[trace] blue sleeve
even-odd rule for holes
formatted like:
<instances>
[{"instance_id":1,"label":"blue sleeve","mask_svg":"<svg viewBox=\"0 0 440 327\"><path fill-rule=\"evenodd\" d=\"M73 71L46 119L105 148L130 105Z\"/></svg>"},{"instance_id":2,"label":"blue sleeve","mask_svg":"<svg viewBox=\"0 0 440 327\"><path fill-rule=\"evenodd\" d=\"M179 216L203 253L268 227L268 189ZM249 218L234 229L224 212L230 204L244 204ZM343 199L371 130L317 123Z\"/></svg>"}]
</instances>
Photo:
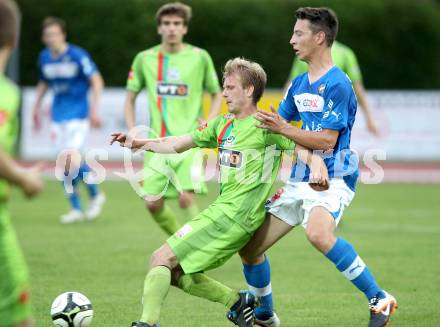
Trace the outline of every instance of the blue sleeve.
<instances>
[{"instance_id":1,"label":"blue sleeve","mask_svg":"<svg viewBox=\"0 0 440 327\"><path fill-rule=\"evenodd\" d=\"M299 121L300 119L299 113L296 106L294 101L293 94L296 79L294 79L288 89L283 100L280 103L278 109L278 114L284 119L290 122L291 121Z\"/></svg>"},{"instance_id":2,"label":"blue sleeve","mask_svg":"<svg viewBox=\"0 0 440 327\"><path fill-rule=\"evenodd\" d=\"M37 64L38 68L38 74L39 80L43 81L47 83L48 83L48 79L45 76L43 70L44 59L43 58L43 53L40 53L39 57L38 58Z\"/></svg>"},{"instance_id":3,"label":"blue sleeve","mask_svg":"<svg viewBox=\"0 0 440 327\"><path fill-rule=\"evenodd\" d=\"M77 53L77 59L81 68L81 70L82 74L88 78L89 78L94 75L97 71L97 67L95 63L93 61L88 53L88 52L83 49L79 49Z\"/></svg>"},{"instance_id":4,"label":"blue sleeve","mask_svg":"<svg viewBox=\"0 0 440 327\"><path fill-rule=\"evenodd\" d=\"M348 123L348 112L350 100L350 97L354 95L354 92L350 83L342 84L336 84L330 87L327 91L328 93L325 97L323 119L322 117L321 125L323 129L341 130L347 127Z\"/></svg>"}]
</instances>

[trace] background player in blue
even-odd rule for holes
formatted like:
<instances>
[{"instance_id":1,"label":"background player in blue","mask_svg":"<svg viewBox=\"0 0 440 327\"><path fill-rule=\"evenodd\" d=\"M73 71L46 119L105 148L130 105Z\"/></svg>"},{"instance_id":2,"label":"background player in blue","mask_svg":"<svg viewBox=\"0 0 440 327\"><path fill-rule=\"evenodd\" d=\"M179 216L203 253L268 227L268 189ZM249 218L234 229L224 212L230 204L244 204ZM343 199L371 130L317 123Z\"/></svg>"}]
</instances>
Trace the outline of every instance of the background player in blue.
<instances>
[{"instance_id":1,"label":"background player in blue","mask_svg":"<svg viewBox=\"0 0 440 327\"><path fill-rule=\"evenodd\" d=\"M308 149L321 151L330 175L330 188L326 191L318 192L308 187L309 170L299 162L293 167L290 179L267 204L269 214L267 219L241 253L244 264L244 273L250 288L254 290L261 299L262 304L256 311L256 322L262 326L279 326L279 320L273 312L270 279L270 267L264 252L294 227L301 224L305 229L307 238L315 248L324 254L348 280L352 282L368 298L370 311L370 327L385 326L389 321L390 314L398 307L394 297L379 287L366 265L349 242L339 237L335 236L334 232L345 208L349 205L354 196L356 182L358 175L358 156L350 150L350 138L356 112L357 102L350 80L340 69L333 65L330 49L337 33L338 23L335 13L328 8L301 8L296 11L297 19L290 42L298 57L308 63L308 72L294 79L279 107L278 114L273 108L271 113L259 111L257 118L262 122L260 126L285 136ZM287 121L304 121L301 129L290 125Z\"/></svg>"},{"instance_id":2,"label":"background player in blue","mask_svg":"<svg viewBox=\"0 0 440 327\"><path fill-rule=\"evenodd\" d=\"M54 141L56 150L58 154L62 153L67 155L66 174L66 180L64 184L65 191L71 206L71 211L61 217L61 223L70 223L87 219L95 219L100 213L105 200L105 195L98 190L97 186L91 179L90 169L85 163L81 163L80 153L85 147L89 129L89 124L93 127L100 127L100 120L98 114L99 102L103 86L103 80L90 56L84 49L66 42L66 26L63 20L53 17L48 17L43 21L42 30L43 34L42 38L44 43L47 47L39 55L38 63L40 76L37 88L36 100L33 113L34 124L37 130L40 126L40 109L43 96L50 87L54 94L51 115L52 120L51 137ZM80 180L87 181L86 185L90 198L88 209L83 211L77 189ZM88 92L91 87L91 101L89 110ZM69 184L73 187L65 187Z\"/></svg>"}]
</instances>

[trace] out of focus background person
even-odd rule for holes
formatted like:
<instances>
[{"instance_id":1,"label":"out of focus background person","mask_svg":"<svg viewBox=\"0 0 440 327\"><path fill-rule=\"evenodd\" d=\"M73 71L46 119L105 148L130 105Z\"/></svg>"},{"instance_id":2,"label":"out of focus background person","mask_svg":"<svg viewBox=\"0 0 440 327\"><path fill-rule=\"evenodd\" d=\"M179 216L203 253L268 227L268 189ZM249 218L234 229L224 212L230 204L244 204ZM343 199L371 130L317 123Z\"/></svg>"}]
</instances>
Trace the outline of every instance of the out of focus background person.
<instances>
[{"instance_id":1,"label":"out of focus background person","mask_svg":"<svg viewBox=\"0 0 440 327\"><path fill-rule=\"evenodd\" d=\"M127 80L127 93L124 104L124 113L128 131L135 127L135 105L138 94L145 89L149 102L150 130L149 137L179 136L191 131L199 125L199 120L214 119L220 112L221 97L219 81L210 54L205 50L184 42L192 16L191 7L179 2L165 4L159 8L156 14L157 28L161 43L138 53L133 60ZM182 222L194 217L200 212L196 200L196 193L206 194L207 190L204 182L194 182L194 174L203 175L201 164L196 170L198 157L195 150L189 153L170 155L160 155L146 152L144 162L144 178L142 187L145 192L144 200L147 209L154 220L166 234L172 235L182 226ZM169 178L156 169L158 165L168 166L176 172L176 180L171 184ZM170 209L166 199L179 198L180 218ZM211 102L207 119L203 115L202 104L205 90L209 95Z\"/></svg>"},{"instance_id":2,"label":"out of focus background person","mask_svg":"<svg viewBox=\"0 0 440 327\"><path fill-rule=\"evenodd\" d=\"M66 155L65 177L63 183L63 189L70 204L70 211L60 216L60 222L64 224L97 218L101 212L105 199L104 193L100 192L96 183L90 177L90 167L82 160L81 155L86 149L90 126L99 128L101 123L98 111L103 87L103 79L91 57L85 50L78 46L67 42L66 24L62 19L55 17L48 17L43 20L42 27L42 40L46 47L40 53L38 59L39 79L36 89L36 96L33 111L34 128L38 131L41 127L41 104L44 96L50 87L54 95L51 112L50 138L58 156ZM82 180L86 184L89 196L89 204L87 209L83 209L77 188ZM88 98L89 87L91 91L91 102Z\"/></svg>"},{"instance_id":3,"label":"out of focus background person","mask_svg":"<svg viewBox=\"0 0 440 327\"><path fill-rule=\"evenodd\" d=\"M37 167L30 169L21 169L12 158L14 146L17 136L19 100L20 96L17 86L3 74L9 58L18 41L20 22L20 11L14 2L10 0L0 0L0 327L33 327L32 310L29 294L30 294L29 278L26 263L14 229L12 226L8 203L10 196L10 186L18 186L28 198L34 196L42 190L43 184Z\"/></svg>"}]
</instances>

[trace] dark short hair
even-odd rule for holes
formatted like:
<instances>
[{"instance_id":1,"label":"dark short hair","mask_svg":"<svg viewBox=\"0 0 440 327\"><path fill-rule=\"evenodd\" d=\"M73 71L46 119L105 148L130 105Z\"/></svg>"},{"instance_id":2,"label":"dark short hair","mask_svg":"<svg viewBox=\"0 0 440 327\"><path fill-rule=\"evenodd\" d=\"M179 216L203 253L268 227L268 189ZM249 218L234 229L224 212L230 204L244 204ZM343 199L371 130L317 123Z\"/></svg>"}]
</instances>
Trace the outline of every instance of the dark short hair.
<instances>
[{"instance_id":1,"label":"dark short hair","mask_svg":"<svg viewBox=\"0 0 440 327\"><path fill-rule=\"evenodd\" d=\"M156 14L156 19L157 25L161 25L161 20L163 16L174 15L182 18L184 22L185 25L189 25L188 24L191 18L192 12L192 11L191 7L180 2L175 2L173 3L169 3L164 5L159 8Z\"/></svg>"},{"instance_id":2,"label":"dark short hair","mask_svg":"<svg viewBox=\"0 0 440 327\"><path fill-rule=\"evenodd\" d=\"M48 27L54 25L59 26L61 30L65 35L67 31L66 29L66 25L65 21L60 18L56 17L49 16L44 19L42 23L42 31L43 31Z\"/></svg>"},{"instance_id":3,"label":"dark short hair","mask_svg":"<svg viewBox=\"0 0 440 327\"><path fill-rule=\"evenodd\" d=\"M8 0L0 0L0 49L6 46L10 47L14 47L18 38L20 18L20 12L15 2Z\"/></svg>"},{"instance_id":4,"label":"dark short hair","mask_svg":"<svg viewBox=\"0 0 440 327\"><path fill-rule=\"evenodd\" d=\"M305 7L299 8L296 12L296 18L299 19L308 20L310 23L311 29L313 33L324 32L326 36L326 40L327 46L331 46L336 38L338 30L338 25L339 25L337 17L335 13L332 9L324 7L313 8L311 7Z\"/></svg>"}]
</instances>

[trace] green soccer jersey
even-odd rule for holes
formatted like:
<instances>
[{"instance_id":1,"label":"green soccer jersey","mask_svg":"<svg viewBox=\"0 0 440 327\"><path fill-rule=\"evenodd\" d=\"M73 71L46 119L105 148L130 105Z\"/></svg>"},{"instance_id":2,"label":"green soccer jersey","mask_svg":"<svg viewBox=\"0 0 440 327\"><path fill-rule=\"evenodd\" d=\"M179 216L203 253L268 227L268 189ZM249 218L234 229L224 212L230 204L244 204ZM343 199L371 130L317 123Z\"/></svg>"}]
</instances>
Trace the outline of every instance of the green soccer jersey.
<instances>
[{"instance_id":1,"label":"green soccer jersey","mask_svg":"<svg viewBox=\"0 0 440 327\"><path fill-rule=\"evenodd\" d=\"M344 72L345 72L353 83L362 81L362 77L358 62L356 57L353 51L347 46L339 42L335 41L332 46L331 52L333 63ZM307 63L303 61L296 57L293 64L289 77L289 79L293 79L299 75L307 72Z\"/></svg>"},{"instance_id":2,"label":"green soccer jersey","mask_svg":"<svg viewBox=\"0 0 440 327\"><path fill-rule=\"evenodd\" d=\"M205 90L212 94L220 91L219 81L211 58L207 51L185 43L183 50L176 53L162 53L159 45L139 53L134 60L127 81L127 89L136 93L146 88L149 102L151 137L175 136L186 134L198 126L198 120L202 115L203 90Z\"/></svg>"},{"instance_id":3,"label":"green soccer jersey","mask_svg":"<svg viewBox=\"0 0 440 327\"><path fill-rule=\"evenodd\" d=\"M10 154L12 153L14 144L17 136L18 124L17 118L19 103L19 92L17 87L1 73L0 76L0 147L5 151ZM4 180L0 180L0 202L6 200L8 196L8 183Z\"/></svg>"},{"instance_id":4,"label":"green soccer jersey","mask_svg":"<svg viewBox=\"0 0 440 327\"><path fill-rule=\"evenodd\" d=\"M261 224L265 216L264 204L267 199L272 186L275 181L281 162L281 150L289 150L294 149L295 145L292 141L280 135L256 127L259 123L254 116L249 116L243 119L236 119L231 115L224 115L210 121L206 128L193 131L191 135L194 142L197 146L205 148L218 148L219 152L220 182L220 194L211 207L219 209L249 232L254 232Z\"/></svg>"}]
</instances>

